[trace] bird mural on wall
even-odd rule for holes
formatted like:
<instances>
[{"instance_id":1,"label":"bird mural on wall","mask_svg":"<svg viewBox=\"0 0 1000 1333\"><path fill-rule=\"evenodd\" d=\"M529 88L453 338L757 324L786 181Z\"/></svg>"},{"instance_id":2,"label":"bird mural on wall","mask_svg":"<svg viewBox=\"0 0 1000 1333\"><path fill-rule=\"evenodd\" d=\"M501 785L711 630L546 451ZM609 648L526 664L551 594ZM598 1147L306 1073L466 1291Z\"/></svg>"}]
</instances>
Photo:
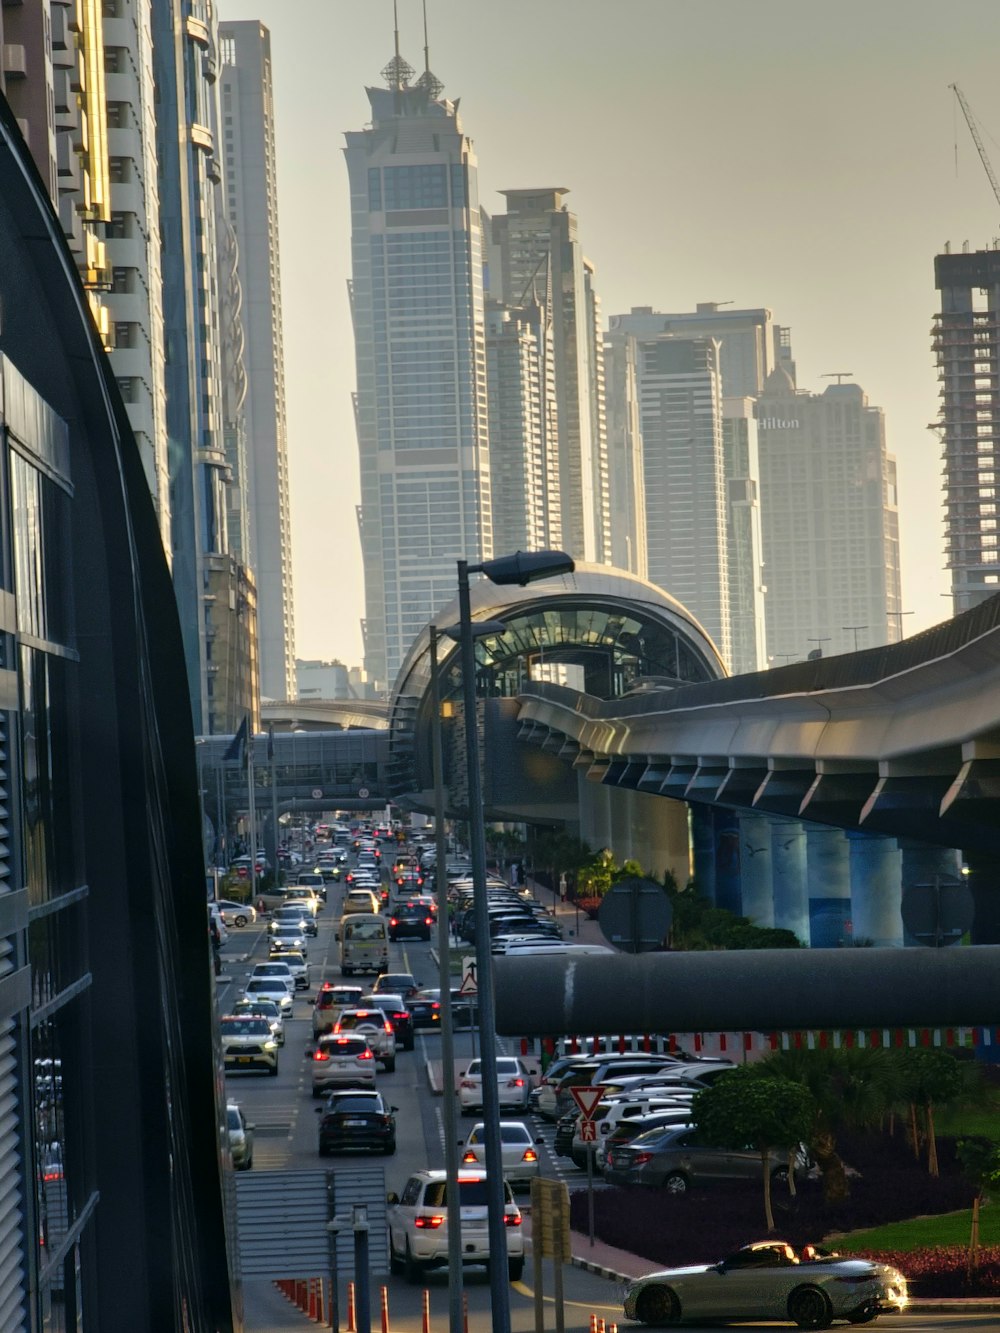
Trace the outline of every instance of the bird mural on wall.
<instances>
[{"instance_id":1,"label":"bird mural on wall","mask_svg":"<svg viewBox=\"0 0 1000 1333\"><path fill-rule=\"evenodd\" d=\"M748 841L744 845L748 851L751 859L756 855L767 850L767 847L753 847Z\"/></svg>"}]
</instances>

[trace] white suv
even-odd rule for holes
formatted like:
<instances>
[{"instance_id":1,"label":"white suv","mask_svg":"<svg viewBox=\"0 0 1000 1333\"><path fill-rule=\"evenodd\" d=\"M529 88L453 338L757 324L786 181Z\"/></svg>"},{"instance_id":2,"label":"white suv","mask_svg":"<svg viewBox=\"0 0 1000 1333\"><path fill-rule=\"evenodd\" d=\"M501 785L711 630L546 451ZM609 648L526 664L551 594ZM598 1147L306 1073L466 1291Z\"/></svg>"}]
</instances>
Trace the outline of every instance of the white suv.
<instances>
[{"instance_id":1,"label":"white suv","mask_svg":"<svg viewBox=\"0 0 1000 1333\"><path fill-rule=\"evenodd\" d=\"M446 1171L424 1170L412 1174L399 1197L394 1192L387 1195L387 1214L391 1272L404 1272L408 1282L417 1283L426 1269L447 1265L448 1259L446 1184ZM461 1168L459 1175L462 1251L463 1263L489 1264L490 1260L487 1215L486 1173L482 1168ZM510 1184L504 1181L504 1214L508 1273L511 1281L520 1280L524 1267L524 1243L521 1214L514 1200Z\"/></svg>"},{"instance_id":2,"label":"white suv","mask_svg":"<svg viewBox=\"0 0 1000 1333\"><path fill-rule=\"evenodd\" d=\"M334 1036L357 1035L366 1041L376 1060L380 1062L388 1073L394 1072L396 1060L396 1037L391 1024L382 1010L374 1008L343 1008L331 1031Z\"/></svg>"}]
</instances>

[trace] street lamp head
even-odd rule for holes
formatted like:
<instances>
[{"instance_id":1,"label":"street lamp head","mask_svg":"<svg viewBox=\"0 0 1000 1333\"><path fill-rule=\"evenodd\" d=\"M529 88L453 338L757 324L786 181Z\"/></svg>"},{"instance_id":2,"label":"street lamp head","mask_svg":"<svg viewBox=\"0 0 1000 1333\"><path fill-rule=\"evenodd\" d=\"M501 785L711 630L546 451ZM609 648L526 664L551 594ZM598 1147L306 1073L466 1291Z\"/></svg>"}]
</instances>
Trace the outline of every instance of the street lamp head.
<instances>
[{"instance_id":1,"label":"street lamp head","mask_svg":"<svg viewBox=\"0 0 1000 1333\"><path fill-rule=\"evenodd\" d=\"M532 581L573 573L575 569L575 562L567 553L559 550L543 550L531 552L521 552L485 561L479 565L470 567L470 572L482 572L493 584L525 586Z\"/></svg>"},{"instance_id":2,"label":"street lamp head","mask_svg":"<svg viewBox=\"0 0 1000 1333\"><path fill-rule=\"evenodd\" d=\"M471 621L470 633L473 639L487 637L504 633L506 629L506 623L497 620ZM461 625L453 625L437 629L438 635L450 638L455 641L460 641L462 633Z\"/></svg>"}]
</instances>

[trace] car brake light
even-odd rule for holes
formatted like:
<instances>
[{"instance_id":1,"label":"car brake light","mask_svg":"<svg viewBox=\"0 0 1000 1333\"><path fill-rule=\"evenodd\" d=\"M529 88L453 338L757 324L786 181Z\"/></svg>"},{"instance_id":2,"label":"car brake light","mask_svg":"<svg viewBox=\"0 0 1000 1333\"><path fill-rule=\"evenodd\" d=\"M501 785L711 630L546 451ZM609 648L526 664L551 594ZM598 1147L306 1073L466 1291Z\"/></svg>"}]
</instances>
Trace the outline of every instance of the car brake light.
<instances>
[{"instance_id":1,"label":"car brake light","mask_svg":"<svg viewBox=\"0 0 1000 1333\"><path fill-rule=\"evenodd\" d=\"M403 1020L407 1019L409 1015L407 1010L399 1012L394 1012L393 1017L396 1019Z\"/></svg>"},{"instance_id":2,"label":"car brake light","mask_svg":"<svg viewBox=\"0 0 1000 1333\"><path fill-rule=\"evenodd\" d=\"M461 1088L472 1089L476 1087L476 1083L469 1080L463 1080L459 1083Z\"/></svg>"},{"instance_id":3,"label":"car brake light","mask_svg":"<svg viewBox=\"0 0 1000 1333\"><path fill-rule=\"evenodd\" d=\"M314 1061L326 1061L329 1059L329 1055L326 1051L317 1049L314 1053Z\"/></svg>"},{"instance_id":4,"label":"car brake light","mask_svg":"<svg viewBox=\"0 0 1000 1333\"><path fill-rule=\"evenodd\" d=\"M533 1149L529 1148L523 1153L522 1161L527 1162L533 1162L538 1160L538 1156Z\"/></svg>"},{"instance_id":5,"label":"car brake light","mask_svg":"<svg viewBox=\"0 0 1000 1333\"><path fill-rule=\"evenodd\" d=\"M390 1034L393 1030L391 1023L387 1020L384 1024L384 1031Z\"/></svg>"},{"instance_id":6,"label":"car brake light","mask_svg":"<svg viewBox=\"0 0 1000 1333\"><path fill-rule=\"evenodd\" d=\"M439 1010L440 1006L439 1002L432 1002L431 1008L435 1010Z\"/></svg>"},{"instance_id":7,"label":"car brake light","mask_svg":"<svg viewBox=\"0 0 1000 1333\"><path fill-rule=\"evenodd\" d=\"M520 1078L516 1078L508 1081L507 1086L510 1087L524 1087L524 1080Z\"/></svg>"},{"instance_id":8,"label":"car brake light","mask_svg":"<svg viewBox=\"0 0 1000 1333\"><path fill-rule=\"evenodd\" d=\"M433 924L432 920L433 919L429 916L425 918L425 924L429 926Z\"/></svg>"},{"instance_id":9,"label":"car brake light","mask_svg":"<svg viewBox=\"0 0 1000 1333\"><path fill-rule=\"evenodd\" d=\"M475 1164L477 1160L475 1153L470 1150L465 1153L462 1159L463 1162L469 1164Z\"/></svg>"},{"instance_id":10,"label":"car brake light","mask_svg":"<svg viewBox=\"0 0 1000 1333\"><path fill-rule=\"evenodd\" d=\"M638 1152L631 1157L629 1164L635 1166L642 1165L652 1160L653 1154L646 1152Z\"/></svg>"},{"instance_id":11,"label":"car brake light","mask_svg":"<svg viewBox=\"0 0 1000 1333\"><path fill-rule=\"evenodd\" d=\"M522 1225L522 1218L520 1213L505 1213L504 1218L504 1224L508 1227L516 1227Z\"/></svg>"},{"instance_id":12,"label":"car brake light","mask_svg":"<svg viewBox=\"0 0 1000 1333\"><path fill-rule=\"evenodd\" d=\"M366 1049L359 1053L357 1058L363 1060L369 1060L373 1059L373 1055L370 1049Z\"/></svg>"},{"instance_id":13,"label":"car brake light","mask_svg":"<svg viewBox=\"0 0 1000 1333\"><path fill-rule=\"evenodd\" d=\"M419 1229L438 1229L446 1220L444 1215L417 1215L414 1220L414 1225Z\"/></svg>"}]
</instances>

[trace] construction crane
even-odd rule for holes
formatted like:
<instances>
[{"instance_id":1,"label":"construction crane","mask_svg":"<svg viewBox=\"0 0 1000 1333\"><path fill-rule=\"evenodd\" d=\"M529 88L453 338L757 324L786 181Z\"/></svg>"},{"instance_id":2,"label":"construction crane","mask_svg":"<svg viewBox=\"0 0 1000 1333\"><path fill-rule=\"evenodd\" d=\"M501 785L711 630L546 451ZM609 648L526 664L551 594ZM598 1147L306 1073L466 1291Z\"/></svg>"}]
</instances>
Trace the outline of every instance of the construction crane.
<instances>
[{"instance_id":1,"label":"construction crane","mask_svg":"<svg viewBox=\"0 0 1000 1333\"><path fill-rule=\"evenodd\" d=\"M836 378L838 387L841 385L844 379L849 379L853 377L853 372L832 372L830 373L826 373L820 376L822 378Z\"/></svg>"},{"instance_id":2,"label":"construction crane","mask_svg":"<svg viewBox=\"0 0 1000 1333\"><path fill-rule=\"evenodd\" d=\"M980 158L989 180L995 197L1000 205L1000 184L987 154L974 117L963 93L959 86L953 83L948 87L953 91L962 111Z\"/></svg>"}]
</instances>

